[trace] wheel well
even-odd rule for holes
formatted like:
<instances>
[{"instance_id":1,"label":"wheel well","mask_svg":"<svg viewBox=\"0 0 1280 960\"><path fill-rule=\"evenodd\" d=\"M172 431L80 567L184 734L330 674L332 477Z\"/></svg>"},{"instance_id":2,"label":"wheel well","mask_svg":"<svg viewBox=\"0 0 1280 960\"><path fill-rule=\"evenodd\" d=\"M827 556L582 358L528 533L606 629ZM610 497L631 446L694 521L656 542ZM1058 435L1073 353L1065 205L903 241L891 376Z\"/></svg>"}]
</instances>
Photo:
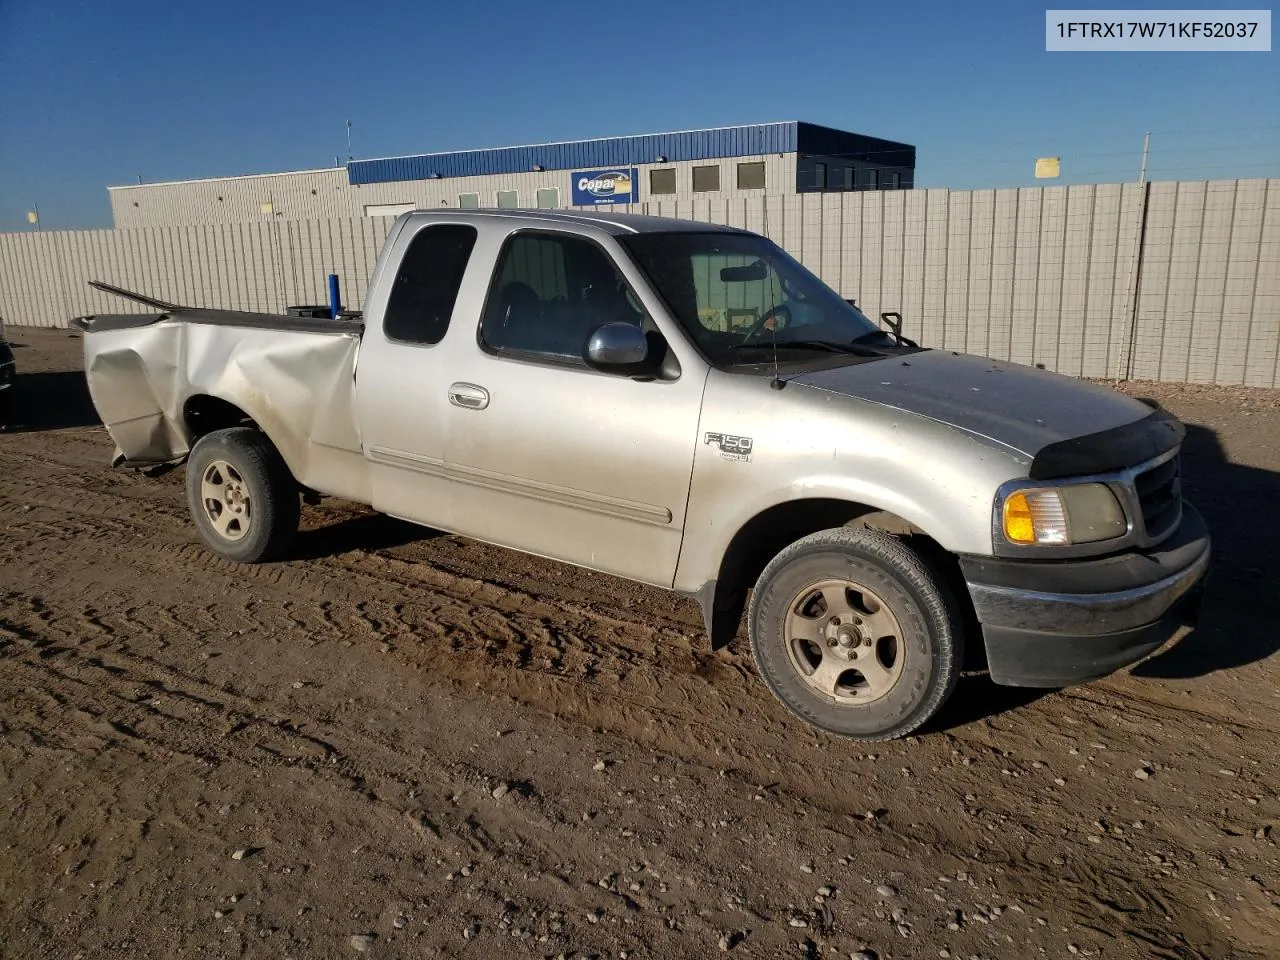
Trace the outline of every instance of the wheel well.
<instances>
[{"instance_id":1,"label":"wheel well","mask_svg":"<svg viewBox=\"0 0 1280 960\"><path fill-rule=\"evenodd\" d=\"M232 403L209 395L196 395L189 398L184 405L183 418L193 442L198 439L216 430L240 426L256 426L250 416Z\"/></svg>"},{"instance_id":2,"label":"wheel well","mask_svg":"<svg viewBox=\"0 0 1280 960\"><path fill-rule=\"evenodd\" d=\"M981 636L970 631L978 626L957 558L919 527L894 513L869 505L829 498L816 498L791 501L770 507L749 520L734 536L725 551L714 587L698 594L714 650L728 643L739 627L748 592L771 559L793 542L818 531L841 526L865 526L898 536L930 565L951 590L961 613L968 636Z\"/></svg>"},{"instance_id":3,"label":"wheel well","mask_svg":"<svg viewBox=\"0 0 1280 960\"><path fill-rule=\"evenodd\" d=\"M863 504L834 499L818 498L791 501L770 507L747 522L730 541L720 566L718 581L721 587L736 591L745 590L753 584L770 560L787 546L799 539L820 530L849 525L867 526L893 534L925 536L924 532L896 514Z\"/></svg>"},{"instance_id":4,"label":"wheel well","mask_svg":"<svg viewBox=\"0 0 1280 960\"><path fill-rule=\"evenodd\" d=\"M232 403L210 395L194 395L185 402L183 409L183 418L190 435L190 444L193 448L196 441L214 431L236 427L248 427L259 431L267 442L272 441L258 426L251 416ZM310 504L319 503L321 494L309 487L299 484L304 501Z\"/></svg>"}]
</instances>

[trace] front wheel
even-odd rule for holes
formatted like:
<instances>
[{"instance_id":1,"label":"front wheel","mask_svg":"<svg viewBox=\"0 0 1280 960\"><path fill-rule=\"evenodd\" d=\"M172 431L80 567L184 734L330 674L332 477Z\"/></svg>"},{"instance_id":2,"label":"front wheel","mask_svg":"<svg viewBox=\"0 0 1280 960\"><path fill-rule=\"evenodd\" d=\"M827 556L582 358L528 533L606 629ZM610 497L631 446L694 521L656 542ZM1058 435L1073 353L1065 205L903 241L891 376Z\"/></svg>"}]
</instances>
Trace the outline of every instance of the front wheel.
<instances>
[{"instance_id":1,"label":"front wheel","mask_svg":"<svg viewBox=\"0 0 1280 960\"><path fill-rule=\"evenodd\" d=\"M906 735L931 718L953 692L963 662L963 635L959 617L947 588L916 553L895 537L870 529L840 528L817 532L790 545L771 561L757 581L749 612L748 626L753 653L767 686L788 709L818 728L858 740L886 740Z\"/></svg>"},{"instance_id":2,"label":"front wheel","mask_svg":"<svg viewBox=\"0 0 1280 960\"><path fill-rule=\"evenodd\" d=\"M195 445L186 465L186 490L190 514L205 544L214 552L233 561L252 563L276 558L290 545L300 522L299 488L279 453L266 436L254 428L238 427L214 431L201 438Z\"/></svg>"}]
</instances>

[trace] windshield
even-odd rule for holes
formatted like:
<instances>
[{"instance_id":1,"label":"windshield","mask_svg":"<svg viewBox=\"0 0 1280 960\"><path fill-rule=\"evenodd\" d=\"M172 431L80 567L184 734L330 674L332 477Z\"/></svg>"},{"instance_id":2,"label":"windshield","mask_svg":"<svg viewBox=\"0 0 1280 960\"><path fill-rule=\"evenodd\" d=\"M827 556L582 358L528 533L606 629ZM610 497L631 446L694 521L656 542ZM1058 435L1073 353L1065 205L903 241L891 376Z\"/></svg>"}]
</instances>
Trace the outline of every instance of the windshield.
<instances>
[{"instance_id":1,"label":"windshield","mask_svg":"<svg viewBox=\"0 0 1280 960\"><path fill-rule=\"evenodd\" d=\"M885 340L883 331L772 241L750 234L677 232L641 234L620 238L680 322L716 366L770 363L775 345L781 362L811 361L815 357L835 353L866 354L855 345Z\"/></svg>"}]
</instances>

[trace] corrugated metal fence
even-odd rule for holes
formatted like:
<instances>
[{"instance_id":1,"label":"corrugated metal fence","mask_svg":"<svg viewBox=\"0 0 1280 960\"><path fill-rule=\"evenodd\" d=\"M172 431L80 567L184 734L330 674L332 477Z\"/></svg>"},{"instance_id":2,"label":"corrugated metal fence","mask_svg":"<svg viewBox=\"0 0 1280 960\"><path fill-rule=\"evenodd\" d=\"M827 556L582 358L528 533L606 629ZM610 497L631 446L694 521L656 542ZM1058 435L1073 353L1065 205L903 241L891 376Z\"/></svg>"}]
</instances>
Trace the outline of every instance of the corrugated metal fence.
<instances>
[{"instance_id":1,"label":"corrugated metal fence","mask_svg":"<svg viewBox=\"0 0 1280 960\"><path fill-rule=\"evenodd\" d=\"M99 280L181 304L267 312L281 311L288 304L326 304L326 276L332 270L343 278L344 301L360 304L380 246L395 218L381 217L293 221L262 221L198 226L0 234L0 315L11 324L65 327L74 316L96 313L145 312L150 309L90 288L87 281Z\"/></svg>"},{"instance_id":2,"label":"corrugated metal fence","mask_svg":"<svg viewBox=\"0 0 1280 960\"><path fill-rule=\"evenodd\" d=\"M1280 180L1255 179L966 191L918 190L822 194L739 200L700 199L636 205L630 210L741 226L768 234L873 316L886 309L902 312L909 333L925 344L1028 363L1075 375L1280 387ZM326 220L0 235L0 315L13 324L64 326L77 314L128 311L130 303L93 291L86 282L95 278L179 303L276 312L288 304L325 302L325 275L332 270L342 275L346 301L361 304L379 247L393 221L389 218L336 218Z\"/></svg>"}]
</instances>

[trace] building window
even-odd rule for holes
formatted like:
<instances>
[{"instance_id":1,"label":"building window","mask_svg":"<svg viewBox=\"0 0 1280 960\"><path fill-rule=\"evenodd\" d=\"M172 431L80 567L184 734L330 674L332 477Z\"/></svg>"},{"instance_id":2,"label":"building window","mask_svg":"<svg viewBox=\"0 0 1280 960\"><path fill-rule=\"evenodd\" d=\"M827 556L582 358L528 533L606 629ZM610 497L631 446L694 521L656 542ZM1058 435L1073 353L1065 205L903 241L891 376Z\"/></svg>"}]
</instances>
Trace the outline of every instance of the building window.
<instances>
[{"instance_id":1,"label":"building window","mask_svg":"<svg viewBox=\"0 0 1280 960\"><path fill-rule=\"evenodd\" d=\"M868 189L879 189L879 171L875 169L871 169L867 171L868 175Z\"/></svg>"},{"instance_id":2,"label":"building window","mask_svg":"<svg viewBox=\"0 0 1280 960\"><path fill-rule=\"evenodd\" d=\"M827 164L823 162L816 162L814 165L814 187L819 190L824 190L827 186Z\"/></svg>"},{"instance_id":3,"label":"building window","mask_svg":"<svg viewBox=\"0 0 1280 960\"><path fill-rule=\"evenodd\" d=\"M676 170L672 168L663 168L650 170L650 193L654 195L672 195L677 192L676 179Z\"/></svg>"},{"instance_id":4,"label":"building window","mask_svg":"<svg viewBox=\"0 0 1280 960\"><path fill-rule=\"evenodd\" d=\"M890 173L890 187L893 189L899 189L901 186L901 175L897 172Z\"/></svg>"},{"instance_id":5,"label":"building window","mask_svg":"<svg viewBox=\"0 0 1280 960\"><path fill-rule=\"evenodd\" d=\"M720 190L720 166L702 166L692 168L692 187L694 192L714 192Z\"/></svg>"},{"instance_id":6,"label":"building window","mask_svg":"<svg viewBox=\"0 0 1280 960\"><path fill-rule=\"evenodd\" d=\"M475 227L447 224L422 228L412 239L401 261L384 316L384 331L388 338L411 343L431 345L439 343L447 330L464 273L477 236Z\"/></svg>"},{"instance_id":7,"label":"building window","mask_svg":"<svg viewBox=\"0 0 1280 960\"><path fill-rule=\"evenodd\" d=\"M478 209L480 205L478 193L464 193L459 195L458 204L460 209Z\"/></svg>"},{"instance_id":8,"label":"building window","mask_svg":"<svg viewBox=\"0 0 1280 960\"><path fill-rule=\"evenodd\" d=\"M508 191L498 191L496 195L497 205L500 208L516 208L518 205L518 192L513 190Z\"/></svg>"},{"instance_id":9,"label":"building window","mask_svg":"<svg viewBox=\"0 0 1280 960\"><path fill-rule=\"evenodd\" d=\"M558 207L558 188L551 187L537 189L537 207L541 209L554 209Z\"/></svg>"},{"instance_id":10,"label":"building window","mask_svg":"<svg viewBox=\"0 0 1280 960\"><path fill-rule=\"evenodd\" d=\"M765 163L762 161L738 163L737 168L737 187L741 190L765 189Z\"/></svg>"},{"instance_id":11,"label":"building window","mask_svg":"<svg viewBox=\"0 0 1280 960\"><path fill-rule=\"evenodd\" d=\"M843 187L846 191L855 189L856 167L849 166L843 168Z\"/></svg>"},{"instance_id":12,"label":"building window","mask_svg":"<svg viewBox=\"0 0 1280 960\"><path fill-rule=\"evenodd\" d=\"M403 213L416 209L416 203L404 203L370 204L364 206L364 215L368 217L397 216Z\"/></svg>"}]
</instances>

